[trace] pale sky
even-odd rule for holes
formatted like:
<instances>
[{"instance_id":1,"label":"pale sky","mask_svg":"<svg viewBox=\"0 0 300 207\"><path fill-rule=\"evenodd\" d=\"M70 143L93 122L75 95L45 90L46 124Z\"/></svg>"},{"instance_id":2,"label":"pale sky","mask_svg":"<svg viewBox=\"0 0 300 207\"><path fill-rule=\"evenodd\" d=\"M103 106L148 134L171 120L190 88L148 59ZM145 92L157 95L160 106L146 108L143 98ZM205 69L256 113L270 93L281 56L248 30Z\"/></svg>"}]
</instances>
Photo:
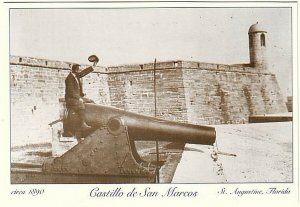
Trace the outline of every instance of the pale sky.
<instances>
[{"instance_id":1,"label":"pale sky","mask_svg":"<svg viewBox=\"0 0 300 207\"><path fill-rule=\"evenodd\" d=\"M258 21L267 31L268 60L271 72L276 73L283 95L292 95L292 76L291 9L287 8L183 8L176 9L168 8L147 8L125 9L11 9L10 14L10 55L17 55L88 64L87 57L93 53L100 57L99 65L108 66L124 64L153 62L155 58L159 61L174 60L199 61L203 62L228 64L249 63L248 28Z\"/></svg>"}]
</instances>

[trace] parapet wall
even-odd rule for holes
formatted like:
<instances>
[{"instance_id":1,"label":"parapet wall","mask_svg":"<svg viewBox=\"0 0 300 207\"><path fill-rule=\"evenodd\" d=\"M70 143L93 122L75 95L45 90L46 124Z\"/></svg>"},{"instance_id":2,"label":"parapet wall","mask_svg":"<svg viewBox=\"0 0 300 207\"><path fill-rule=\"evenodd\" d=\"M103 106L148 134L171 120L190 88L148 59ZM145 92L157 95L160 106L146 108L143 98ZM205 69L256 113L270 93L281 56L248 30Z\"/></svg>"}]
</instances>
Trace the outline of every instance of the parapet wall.
<instances>
[{"instance_id":1,"label":"parapet wall","mask_svg":"<svg viewBox=\"0 0 300 207\"><path fill-rule=\"evenodd\" d=\"M169 61L156 63L156 82L157 116L162 118L199 124L230 124L247 123L249 115L258 114L266 114L287 112L287 110L276 79L275 75L259 68L254 68L247 65L230 65L185 61ZM109 75L109 85L112 105L128 110L146 114L154 115L154 82L153 73L154 63L127 65L106 68Z\"/></svg>"},{"instance_id":2,"label":"parapet wall","mask_svg":"<svg viewBox=\"0 0 300 207\"><path fill-rule=\"evenodd\" d=\"M157 116L165 119L202 124L247 123L249 115L255 114L276 113L286 112L287 110L276 79L274 74L264 72L246 65L229 65L184 61L173 61L159 62L155 65ZM58 99L64 96L64 80L69 72L72 63L33 58L12 56L10 63L11 93L11 107L12 145L22 145L27 143L51 141L51 131L47 124L59 117ZM127 110L148 115L155 115L154 74L154 63L116 66L106 68L98 66L95 71L84 78L83 83L84 91L89 98L93 99L96 103L110 105Z\"/></svg>"},{"instance_id":3,"label":"parapet wall","mask_svg":"<svg viewBox=\"0 0 300 207\"><path fill-rule=\"evenodd\" d=\"M188 61L176 60L178 61L157 62L155 65L156 70L175 69L198 69L223 72L233 72L250 73L269 74L271 74L266 72L260 68L254 68L249 66L249 64L242 64L230 65L220 64L208 63L192 61ZM139 64L125 65L108 67L105 72L112 73L136 72L139 71L153 71L154 67L154 63L148 63L144 64Z\"/></svg>"},{"instance_id":4,"label":"parapet wall","mask_svg":"<svg viewBox=\"0 0 300 207\"><path fill-rule=\"evenodd\" d=\"M11 103L11 140L12 146L19 145L24 145L32 143L47 142L51 142L51 129L49 123L59 118L59 98L64 97L65 89L65 79L68 74L72 64L63 62L24 57L18 57L12 56L10 60L10 97ZM96 103L100 103L110 105L110 99L107 82L107 74L103 74L104 68L98 68L92 73L87 75L84 79L83 86L88 97L92 98Z\"/></svg>"}]
</instances>

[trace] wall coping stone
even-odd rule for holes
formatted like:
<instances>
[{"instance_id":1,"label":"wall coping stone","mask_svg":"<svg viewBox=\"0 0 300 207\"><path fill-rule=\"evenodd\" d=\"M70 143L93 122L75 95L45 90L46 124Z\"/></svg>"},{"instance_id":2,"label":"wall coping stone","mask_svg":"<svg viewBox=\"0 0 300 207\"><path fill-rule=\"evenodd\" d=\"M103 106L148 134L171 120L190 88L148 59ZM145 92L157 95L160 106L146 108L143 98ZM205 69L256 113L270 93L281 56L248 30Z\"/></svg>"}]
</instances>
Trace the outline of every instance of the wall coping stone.
<instances>
[{"instance_id":1,"label":"wall coping stone","mask_svg":"<svg viewBox=\"0 0 300 207\"><path fill-rule=\"evenodd\" d=\"M20 65L32 67L41 67L46 68L53 69L70 70L72 65L75 63L63 61L58 61L45 59L37 58L22 56L10 56L10 65ZM98 73L106 73L106 68L101 66L97 66L93 72ZM85 68L90 66L92 65L80 64L79 64L81 68Z\"/></svg>"},{"instance_id":2,"label":"wall coping stone","mask_svg":"<svg viewBox=\"0 0 300 207\"><path fill-rule=\"evenodd\" d=\"M218 72L232 72L257 74L268 75L275 75L268 71L258 68L250 67L250 64L236 64L232 65L211 63L194 61L172 60L167 61L161 61L156 63L156 70L161 70L180 69L184 70L188 69L199 70L206 70ZM21 65L35 67L42 67L46 68L55 69L69 70L74 63L61 61L57 61L37 58L21 56L10 56L10 65ZM152 71L154 68L154 63L134 64L127 64L107 67L101 66L96 66L94 73L110 74L134 72L147 71ZM89 67L89 65L81 64L81 68Z\"/></svg>"}]
</instances>

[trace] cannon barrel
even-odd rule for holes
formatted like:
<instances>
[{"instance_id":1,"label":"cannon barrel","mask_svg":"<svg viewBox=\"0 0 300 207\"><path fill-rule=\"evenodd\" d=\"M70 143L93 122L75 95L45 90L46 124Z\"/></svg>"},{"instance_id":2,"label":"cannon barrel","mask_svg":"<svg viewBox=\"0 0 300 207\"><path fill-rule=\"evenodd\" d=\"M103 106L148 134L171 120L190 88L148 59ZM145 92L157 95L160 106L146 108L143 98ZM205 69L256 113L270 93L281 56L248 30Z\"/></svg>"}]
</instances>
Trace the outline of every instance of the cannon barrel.
<instances>
[{"instance_id":1,"label":"cannon barrel","mask_svg":"<svg viewBox=\"0 0 300 207\"><path fill-rule=\"evenodd\" d=\"M111 107L101 105L91 104L86 104L86 121L90 126L95 127L107 126L110 133L117 134L121 132L126 125L130 139L136 140L151 141L166 141L188 143L199 144L212 145L215 141L216 137L216 133L214 127L207 126L201 125L197 125L165 120L148 116L135 113Z\"/></svg>"}]
</instances>

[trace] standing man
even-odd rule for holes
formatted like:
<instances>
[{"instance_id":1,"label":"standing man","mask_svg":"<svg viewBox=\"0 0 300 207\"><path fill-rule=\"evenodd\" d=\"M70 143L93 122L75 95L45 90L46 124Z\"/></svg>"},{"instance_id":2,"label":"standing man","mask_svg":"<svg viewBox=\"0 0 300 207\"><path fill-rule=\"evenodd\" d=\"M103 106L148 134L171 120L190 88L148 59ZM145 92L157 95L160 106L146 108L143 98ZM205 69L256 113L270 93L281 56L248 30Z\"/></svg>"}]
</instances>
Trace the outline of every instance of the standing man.
<instances>
[{"instance_id":1,"label":"standing man","mask_svg":"<svg viewBox=\"0 0 300 207\"><path fill-rule=\"evenodd\" d=\"M78 64L73 64L71 70L71 71L65 80L65 96L66 106L68 110L72 109L78 114L80 121L80 130L86 130L91 128L92 127L88 126L85 120L85 107L84 103L83 98L84 95L80 78L86 75L94 70L93 67L89 67L85 69L81 72ZM89 57L89 61L94 62L93 66L95 67L99 60L94 54L93 58Z\"/></svg>"}]
</instances>

